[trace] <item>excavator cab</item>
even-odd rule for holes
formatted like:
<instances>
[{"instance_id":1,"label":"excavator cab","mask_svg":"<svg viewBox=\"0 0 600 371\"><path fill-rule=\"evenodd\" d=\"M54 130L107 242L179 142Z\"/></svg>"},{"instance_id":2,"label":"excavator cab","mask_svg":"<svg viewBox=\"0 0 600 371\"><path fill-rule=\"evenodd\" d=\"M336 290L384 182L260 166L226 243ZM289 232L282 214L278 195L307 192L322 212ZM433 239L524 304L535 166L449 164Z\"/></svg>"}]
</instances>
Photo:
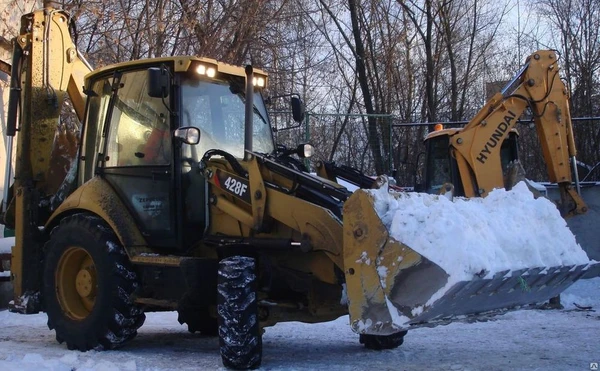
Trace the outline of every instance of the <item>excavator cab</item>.
<instances>
[{"instance_id":1,"label":"excavator cab","mask_svg":"<svg viewBox=\"0 0 600 371\"><path fill-rule=\"evenodd\" d=\"M450 143L450 137L460 131L460 129L445 129L428 134L424 142L426 148L425 175L425 192L431 194L436 194L443 193L446 185L452 184L453 188L453 195L465 197L465 194L456 159L452 154ZM500 153L500 159L504 177L510 170L511 165L518 161L518 131L513 128L504 140L501 146Z\"/></svg>"},{"instance_id":2,"label":"excavator cab","mask_svg":"<svg viewBox=\"0 0 600 371\"><path fill-rule=\"evenodd\" d=\"M184 250L201 240L208 225L207 213L208 203L207 181L200 165L203 156L208 150L217 149L238 158L244 157L245 113L245 77L229 73L213 60L181 58L169 61L161 60L136 65L119 64L94 73L88 78L89 100L85 139L90 142L83 149L84 160L79 163L81 184L100 174L119 194L145 236L151 238L155 245ZM266 110L260 90L256 89L253 99L253 150L262 153L274 153L275 147ZM174 132L181 129L193 130L198 133L199 142L190 142L177 137ZM254 73L264 83L264 78L258 70ZM176 68L184 63L189 65L185 70ZM105 135L99 137L94 134L101 130Z\"/></svg>"}]
</instances>

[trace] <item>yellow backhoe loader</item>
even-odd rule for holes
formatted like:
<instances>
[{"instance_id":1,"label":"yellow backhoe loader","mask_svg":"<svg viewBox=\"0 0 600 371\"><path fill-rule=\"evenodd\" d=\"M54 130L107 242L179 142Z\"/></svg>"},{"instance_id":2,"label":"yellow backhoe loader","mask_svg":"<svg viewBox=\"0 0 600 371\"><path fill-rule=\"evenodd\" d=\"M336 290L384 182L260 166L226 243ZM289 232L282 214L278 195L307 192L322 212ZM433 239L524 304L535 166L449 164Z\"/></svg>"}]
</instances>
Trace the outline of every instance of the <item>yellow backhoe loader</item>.
<instances>
[{"instance_id":1,"label":"yellow backhoe loader","mask_svg":"<svg viewBox=\"0 0 600 371\"><path fill-rule=\"evenodd\" d=\"M139 60L90 70L68 35L72 19L66 12L48 7L23 16L21 30L14 47L8 135L17 135L14 182L2 222L15 229L16 242L12 250L11 272L15 295L12 310L24 313L47 312L49 327L70 350L113 349L134 338L148 311L176 310L189 330L219 336L223 365L238 369L259 367L262 355L262 328L283 321L321 322L349 313L351 326L367 349L395 348L402 343L407 330L501 311L554 297L577 279L594 272L590 264L533 268L491 277L473 276L452 285L436 301L431 299L448 283L448 273L429 259L391 236L373 206L374 199L369 190L349 191L335 182L308 173L296 156L307 157L312 147L305 144L289 151L275 145L262 95L269 76L259 69L235 67L206 58L176 57ZM75 143L60 133L60 112L67 94L83 126ZM496 120L489 119L490 135L514 109L495 101L493 107L505 113ZM291 99L295 118L302 119L302 106L298 99ZM466 134L452 143L459 148L473 137ZM69 159L67 167L54 168L55 159ZM535 86L547 80L545 71L531 82ZM549 103L540 110L556 114L558 108ZM477 179L483 194L491 189L484 180ZM534 98L546 99L543 88ZM569 113L563 107L563 124ZM543 60L552 55L539 53Z\"/></svg>"}]
</instances>

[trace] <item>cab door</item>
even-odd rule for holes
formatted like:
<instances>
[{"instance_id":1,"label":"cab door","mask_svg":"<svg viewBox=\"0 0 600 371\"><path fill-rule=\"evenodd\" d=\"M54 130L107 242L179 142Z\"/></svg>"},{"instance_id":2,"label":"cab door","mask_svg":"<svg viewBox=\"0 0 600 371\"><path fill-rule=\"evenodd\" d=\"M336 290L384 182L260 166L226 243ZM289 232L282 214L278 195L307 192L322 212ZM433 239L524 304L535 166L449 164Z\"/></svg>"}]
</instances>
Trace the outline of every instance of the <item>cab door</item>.
<instances>
[{"instance_id":1,"label":"cab door","mask_svg":"<svg viewBox=\"0 0 600 371\"><path fill-rule=\"evenodd\" d=\"M143 234L156 246L175 247L177 243L174 213L172 155L172 139L168 99L152 98L147 93L147 65L142 69L136 70L116 71L111 75L92 83L92 90L105 98L98 99L98 105L104 103L105 107L94 110L92 101L89 109L90 115L98 114L97 121L104 121L103 129L98 124L96 130L101 131L101 140L97 143L98 153L95 161L97 174L103 177L112 185L136 220ZM111 91L109 102L106 107L107 90ZM88 122L93 121L94 117L88 117Z\"/></svg>"}]
</instances>

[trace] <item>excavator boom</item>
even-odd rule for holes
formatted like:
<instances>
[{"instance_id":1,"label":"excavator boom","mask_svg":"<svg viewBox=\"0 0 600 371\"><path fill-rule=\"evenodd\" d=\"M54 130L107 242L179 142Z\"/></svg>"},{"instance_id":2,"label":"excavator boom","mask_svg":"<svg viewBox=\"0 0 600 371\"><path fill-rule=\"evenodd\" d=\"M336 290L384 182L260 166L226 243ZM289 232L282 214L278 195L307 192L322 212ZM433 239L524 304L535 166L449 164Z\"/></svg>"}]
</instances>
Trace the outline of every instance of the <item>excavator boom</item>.
<instances>
[{"instance_id":1,"label":"excavator boom","mask_svg":"<svg viewBox=\"0 0 600 371\"><path fill-rule=\"evenodd\" d=\"M558 183L561 193L561 212L566 216L584 213L587 208L585 203L572 187L571 164L576 154L570 113L568 92L560 77L557 54L553 51L540 50L534 53L528 58L526 64L503 90L492 97L473 119L461 130L452 135L450 139L451 153L456 159L464 192L466 197L485 196L495 188L502 188L504 184L500 158L502 144L521 116L527 108L531 109L547 168L550 181Z\"/></svg>"},{"instance_id":2,"label":"excavator boom","mask_svg":"<svg viewBox=\"0 0 600 371\"><path fill-rule=\"evenodd\" d=\"M79 121L83 119L85 107L85 96L83 92L84 76L92 70L78 52L70 37L72 21L69 13L49 7L22 16L20 34L15 38L11 74L11 89L7 119L7 135L13 137L18 129L14 190L15 196L3 211L4 224L16 230L16 248L13 255L11 273L15 276L14 283L16 297L20 298L27 292L36 292L39 288L38 276L40 268L39 247L35 241L38 225L43 225L44 219L49 216L50 210L40 211L39 204L43 198L65 199L59 193L66 188L63 182L77 155L79 129L60 121L63 104L68 95L71 103L70 109L74 111ZM8 200L8 187L5 187L4 201ZM5 179L9 180L11 176L8 172ZM21 122L17 128L17 119ZM33 299L29 305L38 306L33 304ZM8 159L12 157L9 152Z\"/></svg>"}]
</instances>

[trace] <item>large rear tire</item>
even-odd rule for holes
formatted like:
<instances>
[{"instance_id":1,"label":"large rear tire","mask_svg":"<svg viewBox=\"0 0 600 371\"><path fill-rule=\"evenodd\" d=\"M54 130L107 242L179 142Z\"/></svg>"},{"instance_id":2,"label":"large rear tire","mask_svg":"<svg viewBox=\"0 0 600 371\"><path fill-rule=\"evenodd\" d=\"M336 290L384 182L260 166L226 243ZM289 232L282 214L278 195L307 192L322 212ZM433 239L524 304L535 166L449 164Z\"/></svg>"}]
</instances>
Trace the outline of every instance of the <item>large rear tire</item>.
<instances>
[{"instance_id":1,"label":"large rear tire","mask_svg":"<svg viewBox=\"0 0 600 371\"><path fill-rule=\"evenodd\" d=\"M132 298L133 293L138 287L137 277L122 246L110 228L99 217L81 213L64 218L59 225L52 230L50 239L45 245L45 258L42 290L45 310L48 316L48 327L55 330L57 342L66 342L68 349L77 349L81 351L109 349L117 348L137 335L137 329L143 324L145 317L142 308L135 304Z\"/></svg>"},{"instance_id":2,"label":"large rear tire","mask_svg":"<svg viewBox=\"0 0 600 371\"><path fill-rule=\"evenodd\" d=\"M365 348L375 350L394 349L402 345L407 331L403 331L390 335L373 335L361 334L359 338L359 342L365 346Z\"/></svg>"},{"instance_id":3,"label":"large rear tire","mask_svg":"<svg viewBox=\"0 0 600 371\"><path fill-rule=\"evenodd\" d=\"M257 285L255 270L255 259L241 256L234 256L223 259L219 264L218 277L217 310L218 314L220 349L222 360L225 367L236 369L253 369L260 366L262 358L262 340L259 327L256 289Z\"/></svg>"}]
</instances>

